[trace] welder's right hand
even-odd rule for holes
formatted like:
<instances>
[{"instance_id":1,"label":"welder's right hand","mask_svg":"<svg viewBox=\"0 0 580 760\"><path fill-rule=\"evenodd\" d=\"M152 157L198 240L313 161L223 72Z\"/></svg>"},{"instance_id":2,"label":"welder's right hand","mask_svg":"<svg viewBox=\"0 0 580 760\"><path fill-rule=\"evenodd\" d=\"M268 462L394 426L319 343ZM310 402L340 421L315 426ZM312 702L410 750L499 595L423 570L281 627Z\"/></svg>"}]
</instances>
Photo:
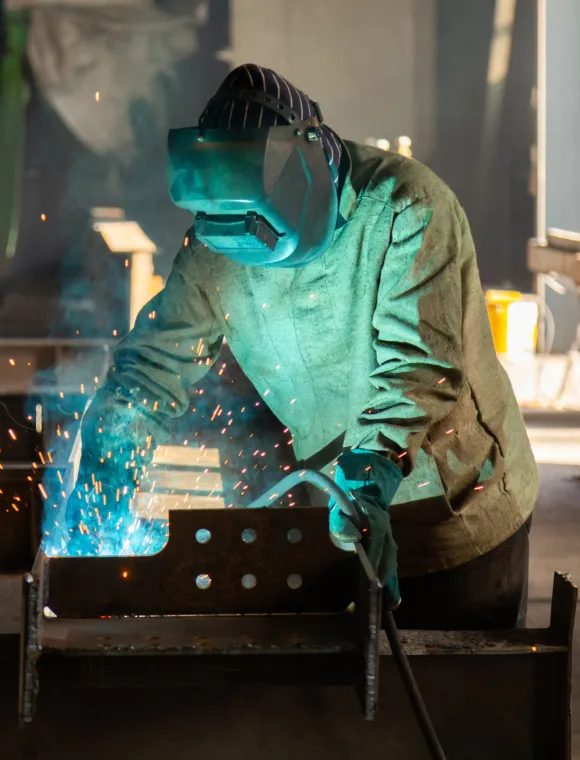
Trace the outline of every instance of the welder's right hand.
<instances>
[{"instance_id":1,"label":"welder's right hand","mask_svg":"<svg viewBox=\"0 0 580 760\"><path fill-rule=\"evenodd\" d=\"M67 501L65 516L67 530L69 537L67 551L69 555L84 556L103 554L113 555L120 554L132 520L130 509L130 502L136 487L133 471L115 468L98 468L90 472L82 466L77 482Z\"/></svg>"},{"instance_id":2,"label":"welder's right hand","mask_svg":"<svg viewBox=\"0 0 580 760\"><path fill-rule=\"evenodd\" d=\"M66 525L70 540L68 546L68 554L120 554L134 533L137 520L130 512L130 501L153 456L155 446L153 431L163 438L164 433L139 401L139 388L128 390L119 386L112 389L107 386L99 390L83 416L81 426L82 454L77 482L68 499L66 510Z\"/></svg>"}]
</instances>

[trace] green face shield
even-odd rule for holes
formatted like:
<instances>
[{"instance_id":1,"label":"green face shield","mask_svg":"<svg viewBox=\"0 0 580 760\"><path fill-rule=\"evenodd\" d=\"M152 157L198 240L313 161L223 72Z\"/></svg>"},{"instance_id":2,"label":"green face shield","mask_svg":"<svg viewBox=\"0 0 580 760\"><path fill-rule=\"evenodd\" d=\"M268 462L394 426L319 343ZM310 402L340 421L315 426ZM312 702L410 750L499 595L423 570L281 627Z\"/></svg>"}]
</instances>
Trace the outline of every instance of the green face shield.
<instances>
[{"instance_id":1,"label":"green face shield","mask_svg":"<svg viewBox=\"0 0 580 760\"><path fill-rule=\"evenodd\" d=\"M170 131L168 150L168 182L171 198L176 205L195 213L195 237L211 249L245 265L294 267L306 264L322 255L330 246L336 225L338 209L336 187L320 139L320 130L316 121L304 122L297 120L292 126L240 130L187 128Z\"/></svg>"}]
</instances>

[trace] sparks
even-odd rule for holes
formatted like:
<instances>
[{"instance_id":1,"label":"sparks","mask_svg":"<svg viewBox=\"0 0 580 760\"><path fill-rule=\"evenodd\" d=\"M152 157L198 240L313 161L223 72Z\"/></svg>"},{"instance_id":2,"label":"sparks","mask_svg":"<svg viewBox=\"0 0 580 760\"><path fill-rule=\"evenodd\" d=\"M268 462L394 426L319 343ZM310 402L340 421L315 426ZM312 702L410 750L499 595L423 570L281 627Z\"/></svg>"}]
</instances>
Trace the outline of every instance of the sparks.
<instances>
[{"instance_id":1,"label":"sparks","mask_svg":"<svg viewBox=\"0 0 580 760\"><path fill-rule=\"evenodd\" d=\"M445 382L447 379L448 378L444 377L440 379L437 384L439 384L439 385Z\"/></svg>"},{"instance_id":2,"label":"sparks","mask_svg":"<svg viewBox=\"0 0 580 760\"><path fill-rule=\"evenodd\" d=\"M429 481L422 483L417 486L418 488L422 488L428 485L429 485L430 481Z\"/></svg>"},{"instance_id":3,"label":"sparks","mask_svg":"<svg viewBox=\"0 0 580 760\"><path fill-rule=\"evenodd\" d=\"M15 366L15 363L14 359L10 358L9 360L9 364L12 366Z\"/></svg>"},{"instance_id":4,"label":"sparks","mask_svg":"<svg viewBox=\"0 0 580 760\"><path fill-rule=\"evenodd\" d=\"M96 91L94 95L95 100L96 102L100 102L100 99L101 95L99 91Z\"/></svg>"},{"instance_id":5,"label":"sparks","mask_svg":"<svg viewBox=\"0 0 580 760\"><path fill-rule=\"evenodd\" d=\"M43 222L47 220L46 214L42 213L40 217Z\"/></svg>"},{"instance_id":6,"label":"sparks","mask_svg":"<svg viewBox=\"0 0 580 760\"><path fill-rule=\"evenodd\" d=\"M42 483L40 483L39 482L38 487L44 499L48 499L48 496L46 491Z\"/></svg>"},{"instance_id":7,"label":"sparks","mask_svg":"<svg viewBox=\"0 0 580 760\"><path fill-rule=\"evenodd\" d=\"M10 436L13 440L17 440L17 438L15 432L11 429L9 429L8 432Z\"/></svg>"}]
</instances>

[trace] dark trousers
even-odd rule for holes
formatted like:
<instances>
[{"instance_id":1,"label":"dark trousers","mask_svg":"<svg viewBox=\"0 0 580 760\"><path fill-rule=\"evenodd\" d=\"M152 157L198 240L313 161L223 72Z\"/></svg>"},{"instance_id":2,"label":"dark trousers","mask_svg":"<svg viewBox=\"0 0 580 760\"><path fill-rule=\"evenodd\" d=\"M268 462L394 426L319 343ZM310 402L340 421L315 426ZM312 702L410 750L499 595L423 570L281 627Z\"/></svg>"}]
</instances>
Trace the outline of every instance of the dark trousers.
<instances>
[{"instance_id":1,"label":"dark trousers","mask_svg":"<svg viewBox=\"0 0 580 760\"><path fill-rule=\"evenodd\" d=\"M507 629L517 627L524 627L527 608L530 518L512 537L491 551L469 562L452 569L423 576L400 579L401 604L395 615L398 628L405 629L473 630Z\"/></svg>"}]
</instances>

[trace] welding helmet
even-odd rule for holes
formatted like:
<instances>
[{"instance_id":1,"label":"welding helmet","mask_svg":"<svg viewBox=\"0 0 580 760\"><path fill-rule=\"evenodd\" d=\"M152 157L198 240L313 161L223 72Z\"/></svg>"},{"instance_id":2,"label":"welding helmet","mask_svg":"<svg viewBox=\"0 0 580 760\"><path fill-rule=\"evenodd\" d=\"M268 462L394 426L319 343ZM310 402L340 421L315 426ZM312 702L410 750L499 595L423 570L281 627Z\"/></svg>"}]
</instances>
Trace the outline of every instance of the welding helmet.
<instances>
[{"instance_id":1,"label":"welding helmet","mask_svg":"<svg viewBox=\"0 0 580 760\"><path fill-rule=\"evenodd\" d=\"M214 99L257 103L281 116L287 124L265 128L228 129L199 127L170 130L168 142L168 182L171 198L177 206L191 211L195 216L194 231L196 239L212 250L245 265L292 267L302 266L321 256L330 246L337 222L338 204L335 179L322 145L322 115L317 105L313 117L302 119L286 103L259 90L246 89L233 93L222 89Z\"/></svg>"}]
</instances>

